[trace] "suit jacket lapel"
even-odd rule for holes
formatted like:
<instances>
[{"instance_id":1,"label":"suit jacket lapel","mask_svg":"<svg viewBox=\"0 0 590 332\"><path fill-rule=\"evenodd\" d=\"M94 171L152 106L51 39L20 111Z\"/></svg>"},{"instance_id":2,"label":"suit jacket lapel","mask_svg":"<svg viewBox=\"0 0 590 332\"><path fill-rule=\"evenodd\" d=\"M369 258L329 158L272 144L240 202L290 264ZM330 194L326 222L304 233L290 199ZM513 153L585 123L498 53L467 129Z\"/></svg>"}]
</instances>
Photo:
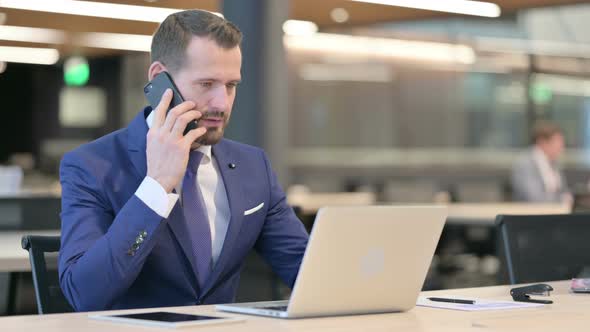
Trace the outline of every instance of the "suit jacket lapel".
<instances>
[{"instance_id":1,"label":"suit jacket lapel","mask_svg":"<svg viewBox=\"0 0 590 332\"><path fill-rule=\"evenodd\" d=\"M132 121L127 128L128 134L128 149L130 158L140 178L144 178L147 173L146 148L146 137L148 129L146 121L146 117L151 111L151 107L145 107Z\"/></svg>"},{"instance_id":2,"label":"suit jacket lapel","mask_svg":"<svg viewBox=\"0 0 590 332\"><path fill-rule=\"evenodd\" d=\"M212 152L217 162L224 184L228 198L228 201L231 213L230 221L219 258L208 280L205 284L204 293L208 292L221 277L232 255L230 253L240 231L243 219L243 213L245 209L244 194L240 183L243 180L240 175L240 165L231 154L223 140L212 147ZM228 164L234 164L238 167L230 168Z\"/></svg>"}]
</instances>

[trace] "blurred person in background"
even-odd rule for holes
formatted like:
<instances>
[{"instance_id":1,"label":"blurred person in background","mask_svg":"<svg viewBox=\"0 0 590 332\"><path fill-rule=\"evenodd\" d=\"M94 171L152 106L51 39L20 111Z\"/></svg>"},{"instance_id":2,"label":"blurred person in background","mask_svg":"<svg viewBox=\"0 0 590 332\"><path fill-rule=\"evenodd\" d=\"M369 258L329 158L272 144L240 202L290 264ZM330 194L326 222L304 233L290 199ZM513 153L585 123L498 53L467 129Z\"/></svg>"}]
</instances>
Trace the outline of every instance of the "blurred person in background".
<instances>
[{"instance_id":1,"label":"blurred person in background","mask_svg":"<svg viewBox=\"0 0 590 332\"><path fill-rule=\"evenodd\" d=\"M59 254L60 284L65 296L77 311L225 303L234 301L246 255L255 248L287 285L293 287L309 236L302 224L291 209L263 150L223 138L241 77L241 33L235 25L209 12L197 10L188 10L172 14L165 19L153 36L151 52L152 62L148 71L149 81L163 71L169 72L185 101L166 113L173 96L169 88L156 108L147 107L139 112L129 126L84 145L65 155L61 163L62 205L61 248ZM183 134L187 124L199 118L199 127Z\"/></svg>"},{"instance_id":2,"label":"blurred person in background","mask_svg":"<svg viewBox=\"0 0 590 332\"><path fill-rule=\"evenodd\" d=\"M532 138L533 146L517 160L512 169L511 182L513 193L513 200L520 201L546 203L572 203L572 196L568 189L565 177L559 168L557 163L565 148L565 141L563 133L559 126L554 123L547 121L541 121L536 123L533 129Z\"/></svg>"}]
</instances>

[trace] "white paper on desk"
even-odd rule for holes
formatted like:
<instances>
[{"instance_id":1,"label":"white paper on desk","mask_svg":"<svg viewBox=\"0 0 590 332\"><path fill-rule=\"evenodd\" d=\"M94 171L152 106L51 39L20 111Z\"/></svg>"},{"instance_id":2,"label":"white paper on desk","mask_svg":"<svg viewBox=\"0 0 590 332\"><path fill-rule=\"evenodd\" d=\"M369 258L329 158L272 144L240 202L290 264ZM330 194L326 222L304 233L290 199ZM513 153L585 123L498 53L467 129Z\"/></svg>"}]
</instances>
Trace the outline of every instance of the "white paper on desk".
<instances>
[{"instance_id":1,"label":"white paper on desk","mask_svg":"<svg viewBox=\"0 0 590 332\"><path fill-rule=\"evenodd\" d=\"M461 299L474 300L476 304L465 304L445 302L436 302L428 300L427 297L421 297L418 298L416 305L421 306L445 309L468 311L477 311L496 310L515 309L537 307L542 306L545 304L508 301L479 300L477 299L461 297Z\"/></svg>"}]
</instances>

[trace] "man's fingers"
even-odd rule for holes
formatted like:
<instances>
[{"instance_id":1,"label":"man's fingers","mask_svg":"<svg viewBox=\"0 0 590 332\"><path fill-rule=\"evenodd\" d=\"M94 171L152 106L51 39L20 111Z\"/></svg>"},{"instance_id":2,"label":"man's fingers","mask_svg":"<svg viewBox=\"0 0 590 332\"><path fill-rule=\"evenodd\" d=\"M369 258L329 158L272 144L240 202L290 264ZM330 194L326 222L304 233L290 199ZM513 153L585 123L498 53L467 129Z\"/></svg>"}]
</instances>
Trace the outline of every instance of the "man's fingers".
<instances>
[{"instance_id":1,"label":"man's fingers","mask_svg":"<svg viewBox=\"0 0 590 332\"><path fill-rule=\"evenodd\" d=\"M154 122L153 120L152 128L160 128L163 124L165 120L167 110L169 106L172 99L173 94L171 89L166 89L159 103L154 111L155 111Z\"/></svg>"},{"instance_id":2,"label":"man's fingers","mask_svg":"<svg viewBox=\"0 0 590 332\"><path fill-rule=\"evenodd\" d=\"M198 127L198 128L190 130L184 137L183 141L184 140L186 144L190 146L194 142L200 137L204 135L207 131L207 127Z\"/></svg>"},{"instance_id":3,"label":"man's fingers","mask_svg":"<svg viewBox=\"0 0 590 332\"><path fill-rule=\"evenodd\" d=\"M178 117L190 110L194 109L195 103L191 101L186 101L171 109L166 116L166 118L162 127L166 131L171 131Z\"/></svg>"},{"instance_id":4,"label":"man's fingers","mask_svg":"<svg viewBox=\"0 0 590 332\"><path fill-rule=\"evenodd\" d=\"M184 113L177 118L175 123L172 129L172 134L178 137L182 136L188 124L193 121L201 117L201 113L197 111L193 110L191 110Z\"/></svg>"}]
</instances>

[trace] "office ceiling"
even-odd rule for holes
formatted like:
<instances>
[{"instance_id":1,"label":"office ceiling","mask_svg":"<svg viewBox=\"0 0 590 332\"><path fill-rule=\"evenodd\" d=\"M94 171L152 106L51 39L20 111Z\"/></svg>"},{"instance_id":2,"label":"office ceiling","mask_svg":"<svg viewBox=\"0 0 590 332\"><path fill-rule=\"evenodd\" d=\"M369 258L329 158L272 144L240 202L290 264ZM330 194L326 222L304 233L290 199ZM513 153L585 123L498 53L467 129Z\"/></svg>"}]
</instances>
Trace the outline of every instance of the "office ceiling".
<instances>
[{"instance_id":1,"label":"office ceiling","mask_svg":"<svg viewBox=\"0 0 590 332\"><path fill-rule=\"evenodd\" d=\"M453 14L354 2L346 0L291 0L290 18L295 19L313 21L319 25L320 29L328 29L338 27L356 26L380 22L406 21L432 18L451 17ZM49 28L80 32L110 32L140 34L151 34L157 26L155 23L109 19L8 9L0 7L0 11L6 14L6 25ZM220 11L221 1L213 0L100 0L103 2L176 8L200 8L215 11ZM521 9L549 6L581 3L588 2L581 0L494 0L502 9L503 14L509 14ZM335 23L330 16L330 11L338 7L346 9L349 13L350 19L345 23ZM0 45L40 46L43 44L37 44L0 41ZM108 50L94 50L85 49L84 53L95 55L117 52ZM61 50L68 51L67 47L61 46Z\"/></svg>"}]
</instances>

